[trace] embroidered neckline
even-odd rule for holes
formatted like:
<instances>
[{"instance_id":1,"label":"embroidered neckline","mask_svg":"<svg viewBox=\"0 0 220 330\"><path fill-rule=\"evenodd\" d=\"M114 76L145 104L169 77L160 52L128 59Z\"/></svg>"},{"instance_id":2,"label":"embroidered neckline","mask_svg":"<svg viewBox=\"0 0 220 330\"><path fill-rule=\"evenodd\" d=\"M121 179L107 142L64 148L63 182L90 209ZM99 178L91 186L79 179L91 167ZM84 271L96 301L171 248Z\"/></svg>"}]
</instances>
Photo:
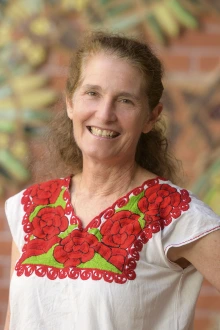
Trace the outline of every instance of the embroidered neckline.
<instances>
[{"instance_id":1,"label":"embroidered neckline","mask_svg":"<svg viewBox=\"0 0 220 330\"><path fill-rule=\"evenodd\" d=\"M68 277L72 279L80 278L84 280L89 279L98 280L102 279L108 282L124 283L128 280L134 280L136 276L135 270L143 246L158 232L162 230L189 208L190 197L188 191L174 187L165 179L158 177L146 181L115 201L112 205L104 210L98 215L83 229L80 220L74 213L74 209L71 204L70 187L71 176L66 178L54 180L34 185L25 190L21 201L25 212L22 223L25 236L25 243L22 251L22 255L16 265L17 276L34 274L40 277L47 276L50 280Z\"/></svg>"},{"instance_id":2,"label":"embroidered neckline","mask_svg":"<svg viewBox=\"0 0 220 330\"><path fill-rule=\"evenodd\" d=\"M145 180L141 185L135 187L125 194L120 197L114 202L112 204L102 211L92 219L89 222L85 227L83 227L81 219L75 214L75 210L74 207L71 202L71 196L70 189L71 181L73 174L66 178L68 179L67 184L67 188L68 196L67 194L68 202L68 203L71 207L73 211L72 219L72 223L77 223L78 226L80 230L84 231L88 231L88 229L96 227L100 224L99 223L98 219L99 219L107 212L115 208L115 206L119 205L123 202L123 206L129 201L129 197L133 194L137 194L137 192L142 192L144 188L147 184L150 188L152 182L153 183L158 182L158 180L162 180L168 182L170 181L166 179L159 176L157 176L154 178Z\"/></svg>"}]
</instances>

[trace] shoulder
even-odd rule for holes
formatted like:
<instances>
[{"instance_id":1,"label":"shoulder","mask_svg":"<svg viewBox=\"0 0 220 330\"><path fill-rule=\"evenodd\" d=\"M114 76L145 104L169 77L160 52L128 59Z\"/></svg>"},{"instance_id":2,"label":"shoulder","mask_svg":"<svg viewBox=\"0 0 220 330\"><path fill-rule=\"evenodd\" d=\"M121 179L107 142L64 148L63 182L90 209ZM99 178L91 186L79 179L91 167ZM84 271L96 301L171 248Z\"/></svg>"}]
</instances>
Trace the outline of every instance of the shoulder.
<instances>
[{"instance_id":1,"label":"shoulder","mask_svg":"<svg viewBox=\"0 0 220 330\"><path fill-rule=\"evenodd\" d=\"M190 190L187 189L173 183L169 180L163 179L164 178L159 178L160 185L160 189L165 192L166 195L168 190L169 194L169 197L170 195L171 199L175 199L175 204L178 205L182 205L186 201L189 205L189 209L193 209L195 211L200 211L204 212L208 214L213 214L213 210L206 204L196 195ZM175 196L177 198L172 198Z\"/></svg>"},{"instance_id":2,"label":"shoulder","mask_svg":"<svg viewBox=\"0 0 220 330\"><path fill-rule=\"evenodd\" d=\"M181 199L179 205L182 205L182 202L186 201L187 203L188 201L189 209L188 207L189 213L196 214L203 214L204 218L205 216L210 217L208 216L214 217L212 216L219 218L219 217L211 208L211 207L206 204L196 195L190 190L188 190L177 185L172 183L171 181L167 181L167 184L171 187L176 190L176 192L172 191L176 194L177 192L180 193L181 197Z\"/></svg>"},{"instance_id":3,"label":"shoulder","mask_svg":"<svg viewBox=\"0 0 220 330\"><path fill-rule=\"evenodd\" d=\"M25 211L31 204L36 206L39 205L44 205L51 204L55 203L63 188L68 188L71 180L71 176L65 178L58 178L50 180L44 182L36 183L24 189L15 195L6 200L6 208L10 207L10 205L16 206L23 205Z\"/></svg>"},{"instance_id":4,"label":"shoulder","mask_svg":"<svg viewBox=\"0 0 220 330\"><path fill-rule=\"evenodd\" d=\"M143 187L144 191L138 203L138 207L148 221L157 221L162 222L165 227L172 223L176 226L179 220L181 224L186 224L190 227L198 222L198 227L201 222L205 225L213 222L215 223L220 221L219 217L213 210L190 191L175 184L170 181L159 177L144 182Z\"/></svg>"},{"instance_id":5,"label":"shoulder","mask_svg":"<svg viewBox=\"0 0 220 330\"><path fill-rule=\"evenodd\" d=\"M170 181L166 179L159 177L155 177L155 178L148 180L143 183L144 192L144 196L142 200L143 204L142 207L145 207L150 210L154 210L154 212L158 211L156 216L164 217L168 217L172 216L174 218L178 218L182 212L186 211L190 208L190 204L192 201L192 193L189 191L174 184Z\"/></svg>"}]
</instances>

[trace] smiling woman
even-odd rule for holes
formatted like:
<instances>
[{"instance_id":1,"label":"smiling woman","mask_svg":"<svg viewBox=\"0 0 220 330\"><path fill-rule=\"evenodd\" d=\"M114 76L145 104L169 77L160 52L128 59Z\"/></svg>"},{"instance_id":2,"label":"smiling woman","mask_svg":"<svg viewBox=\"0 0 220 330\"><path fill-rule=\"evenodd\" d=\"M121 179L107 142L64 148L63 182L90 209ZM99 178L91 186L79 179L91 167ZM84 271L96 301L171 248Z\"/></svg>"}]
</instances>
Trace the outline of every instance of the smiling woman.
<instances>
[{"instance_id":1,"label":"smiling woman","mask_svg":"<svg viewBox=\"0 0 220 330\"><path fill-rule=\"evenodd\" d=\"M85 37L80 49L71 57L69 75L66 85L66 91L67 103L71 105L73 97L79 86L82 82L86 68L92 69L92 65L97 64L100 75L105 74L105 78L106 82L112 80L105 73L106 69L102 67L110 60L109 65L109 71L113 77L114 62L119 62L118 67L123 64L124 70L120 76L127 74L131 69L134 76L130 90L119 89L114 96L118 103L127 105L125 109L130 109L134 103L140 106L140 100L135 94L133 88L136 87L136 78L142 86L141 95L145 115L150 115L155 107L158 106L163 90L163 86L161 81L163 73L163 69L162 65L149 46L138 42L137 40L113 35L104 34L100 32ZM44 160L39 162L35 161L34 172L38 181L45 177L52 176L63 176L81 171L82 167L82 154L72 134L73 124L69 119L65 109L60 111L51 123L47 141L48 150L44 156ZM179 163L169 151L168 144L165 134L165 129L163 119L159 117L154 119L154 124L152 129L145 135L143 131L139 138L135 154L135 161L142 167L156 174L170 179L176 183L179 179L178 171L180 170ZM92 81L81 86L80 92L88 96L87 102L94 98L95 100L100 99L101 86L94 84ZM103 58L104 53L107 55L105 60L102 64L95 60L95 55L99 55Z\"/></svg>"},{"instance_id":2,"label":"smiling woman","mask_svg":"<svg viewBox=\"0 0 220 330\"><path fill-rule=\"evenodd\" d=\"M51 168L60 168L63 178L32 185L6 201L6 213L13 237L12 264L12 275L10 291L10 301L5 330L31 329L36 330L95 330L99 329L112 330L149 330L192 330L194 309L204 275L220 291L220 218L207 206L188 191L170 182L176 178L176 161L168 152L167 141L160 126L160 115L163 107L160 101L163 89L161 63L147 45L131 38L101 33L96 33L89 36L73 57L67 82L65 111L59 113L52 123L49 139ZM46 170L46 161L42 163Z\"/></svg>"},{"instance_id":3,"label":"smiling woman","mask_svg":"<svg viewBox=\"0 0 220 330\"><path fill-rule=\"evenodd\" d=\"M126 60L102 52L93 56L83 65L80 81L71 98L67 100L67 109L68 117L72 120L74 136L77 146L80 148L84 162L89 157L100 161L104 160L116 164L125 164L132 160L134 162L136 148L140 137L141 133L146 134L151 130L156 120L162 109L162 107L159 103L150 113L148 103L148 97L146 93L146 88L140 70L133 66Z\"/></svg>"}]
</instances>

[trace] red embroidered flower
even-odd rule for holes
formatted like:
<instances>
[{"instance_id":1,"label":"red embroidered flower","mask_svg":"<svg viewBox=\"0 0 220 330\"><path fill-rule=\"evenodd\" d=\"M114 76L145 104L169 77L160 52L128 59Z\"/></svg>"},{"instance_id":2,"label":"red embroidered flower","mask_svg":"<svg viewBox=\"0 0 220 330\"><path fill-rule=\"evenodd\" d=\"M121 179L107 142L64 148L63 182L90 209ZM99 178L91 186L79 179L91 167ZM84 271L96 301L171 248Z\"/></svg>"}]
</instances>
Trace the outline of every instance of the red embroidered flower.
<instances>
[{"instance_id":1,"label":"red embroidered flower","mask_svg":"<svg viewBox=\"0 0 220 330\"><path fill-rule=\"evenodd\" d=\"M54 252L54 257L58 262L63 263L65 267L72 266L76 266L80 264L80 263L84 263L90 260L94 257L94 247L98 244L98 240L95 235L75 229L65 238L61 240L60 245L55 247Z\"/></svg>"},{"instance_id":2,"label":"red embroidered flower","mask_svg":"<svg viewBox=\"0 0 220 330\"><path fill-rule=\"evenodd\" d=\"M112 247L111 248L100 242L94 248L97 253L98 253L110 263L112 264L121 271L123 271L124 266L125 262L125 258L126 258L128 254L126 250L125 249Z\"/></svg>"},{"instance_id":3,"label":"red embroidered flower","mask_svg":"<svg viewBox=\"0 0 220 330\"><path fill-rule=\"evenodd\" d=\"M33 219L32 223L33 229L32 233L35 237L40 238L47 240L48 240L64 231L68 228L68 220L66 216L63 214L65 214L63 209L60 205L56 207L47 207L43 208L38 212L36 217Z\"/></svg>"},{"instance_id":4,"label":"red embroidered flower","mask_svg":"<svg viewBox=\"0 0 220 330\"><path fill-rule=\"evenodd\" d=\"M25 244L23 248L23 252L24 252L20 260L20 262L22 262L29 257L41 255L47 253L52 246L58 243L62 239L60 238L55 236L49 240L43 240L38 238L34 239L33 239L26 244Z\"/></svg>"},{"instance_id":5,"label":"red embroidered flower","mask_svg":"<svg viewBox=\"0 0 220 330\"><path fill-rule=\"evenodd\" d=\"M114 247L119 247L125 249L129 247L137 237L137 235L141 232L141 228L139 222L138 223L139 216L129 211L120 211L116 213L103 224L100 229L101 234L103 235L102 242L109 246Z\"/></svg>"},{"instance_id":6,"label":"red embroidered flower","mask_svg":"<svg viewBox=\"0 0 220 330\"><path fill-rule=\"evenodd\" d=\"M30 196L32 197L32 202L36 205L44 205L51 204L55 203L61 191L61 189L63 182L62 180L52 180L47 182L39 184L33 186L30 192Z\"/></svg>"},{"instance_id":7,"label":"red embroidered flower","mask_svg":"<svg viewBox=\"0 0 220 330\"><path fill-rule=\"evenodd\" d=\"M165 225L168 225L172 220L172 218L177 218L181 215L181 211L184 210L184 211L188 209L190 200L191 200L187 191L183 189L179 193L176 188L172 187L167 184L156 184L153 186L148 188L145 192L145 196L138 201L138 206L141 212L145 213L145 217L144 217L148 224L152 222L156 222L162 219Z\"/></svg>"}]
</instances>

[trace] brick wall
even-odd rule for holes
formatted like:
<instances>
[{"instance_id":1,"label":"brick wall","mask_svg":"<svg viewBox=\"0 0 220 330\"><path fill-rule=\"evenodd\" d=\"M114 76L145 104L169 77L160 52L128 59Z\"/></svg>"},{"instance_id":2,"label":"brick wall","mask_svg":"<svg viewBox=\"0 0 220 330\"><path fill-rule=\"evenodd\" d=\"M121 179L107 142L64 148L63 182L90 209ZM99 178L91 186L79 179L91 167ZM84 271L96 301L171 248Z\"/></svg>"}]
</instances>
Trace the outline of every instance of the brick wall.
<instances>
[{"instance_id":1,"label":"brick wall","mask_svg":"<svg viewBox=\"0 0 220 330\"><path fill-rule=\"evenodd\" d=\"M176 40L172 40L170 47L166 49L162 47L157 47L158 51L163 62L167 73L167 80L172 81L178 85L182 85L191 83L194 89L206 83L214 72L219 71L220 67L220 21L218 16L210 16L208 17L204 17L202 21L202 30L189 31ZM205 280L196 306L195 323L195 330L220 330L220 294ZM184 168L189 176L193 176L192 169L199 151L197 148L197 152L190 154L189 149L186 145L181 148L176 148L176 154L177 158L182 159ZM218 141L220 136L220 128L218 122ZM186 135L190 135L190 132L186 132ZM207 147L202 145L203 150ZM187 130L191 130L189 126Z\"/></svg>"},{"instance_id":2,"label":"brick wall","mask_svg":"<svg viewBox=\"0 0 220 330\"><path fill-rule=\"evenodd\" d=\"M195 86L204 82L215 70L219 69L220 39L220 20L215 16L209 16L202 20L202 31L189 31L183 34L180 38L172 41L169 48L165 48L160 46L156 46L157 51L164 63L167 72L166 76L169 81L174 82L174 84L195 83ZM219 315L220 309L220 295L209 283L205 281L197 304L195 323L195 330L220 330L220 319ZM4 320L6 309L9 281L9 259L11 239L7 224L5 220L3 208L3 201L0 201L0 299L0 330L3 329ZM68 56L65 54L57 54L53 53L48 63L42 70L48 74L52 78L53 86L58 90L62 89L64 85L66 66L68 62ZM181 149L182 153L178 153L178 148L176 148L177 157L182 159L185 170L190 175L192 160L194 155L187 153L187 149Z\"/></svg>"},{"instance_id":3,"label":"brick wall","mask_svg":"<svg viewBox=\"0 0 220 330\"><path fill-rule=\"evenodd\" d=\"M165 67L169 72L178 75L181 73L181 75L193 75L196 79L198 75L199 76L206 74L215 69L220 63L219 50L220 52L220 21L219 17L211 16L213 17L207 17L203 19L202 24L201 30L188 31L175 41L172 41L170 46L166 50L163 48L162 60L164 61Z\"/></svg>"}]
</instances>

